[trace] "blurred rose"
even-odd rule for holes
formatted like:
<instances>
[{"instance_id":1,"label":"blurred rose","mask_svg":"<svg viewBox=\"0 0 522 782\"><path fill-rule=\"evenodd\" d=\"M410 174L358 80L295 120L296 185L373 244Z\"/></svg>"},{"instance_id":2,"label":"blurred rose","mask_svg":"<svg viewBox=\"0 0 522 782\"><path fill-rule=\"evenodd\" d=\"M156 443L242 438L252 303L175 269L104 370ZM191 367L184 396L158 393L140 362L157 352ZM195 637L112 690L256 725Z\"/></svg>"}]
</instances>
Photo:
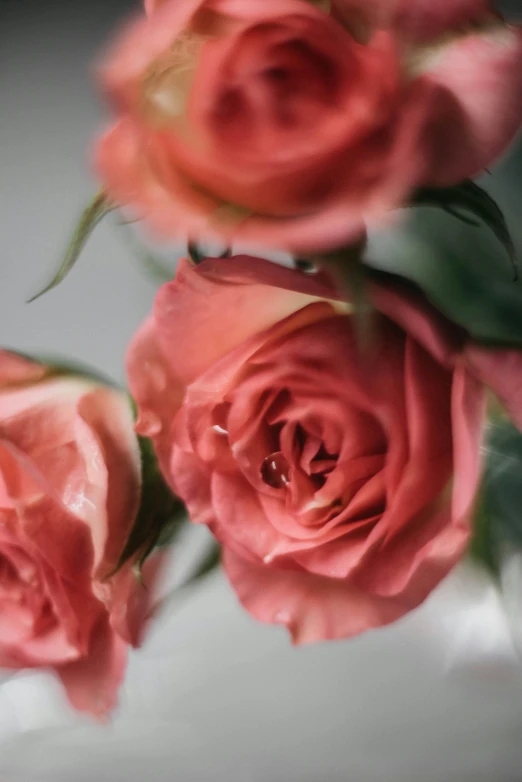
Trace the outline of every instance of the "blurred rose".
<instances>
[{"instance_id":1,"label":"blurred rose","mask_svg":"<svg viewBox=\"0 0 522 782\"><path fill-rule=\"evenodd\" d=\"M303 0L148 0L148 15L127 29L103 68L102 81L119 118L97 147L96 162L110 198L144 218L159 237L234 241L298 252L318 251L354 240L367 221L378 220L419 185L450 185L481 172L502 152L519 127L522 116L522 33L494 16L485 0L446 0L442 2L374 0L307 1Z\"/></svg>"},{"instance_id":2,"label":"blurred rose","mask_svg":"<svg viewBox=\"0 0 522 782\"><path fill-rule=\"evenodd\" d=\"M64 684L73 707L102 716L112 708L124 674L128 644L137 640L143 602L128 566L112 579L105 579L113 571L136 516L140 498L140 460L129 401L123 393L83 378L52 374L48 368L5 351L0 351L0 667L15 669L47 666L54 669Z\"/></svg>"},{"instance_id":3,"label":"blurred rose","mask_svg":"<svg viewBox=\"0 0 522 782\"><path fill-rule=\"evenodd\" d=\"M193 522L207 524L224 546L224 567L243 604L259 620L286 625L296 643L350 636L392 621L418 605L461 557L469 538L469 522L479 475L479 452L483 415L483 386L468 370L460 335L430 310L388 289L372 288L371 295L375 308L372 347L363 355L358 348L350 306L338 301L326 282L258 259L243 256L220 261L209 259L196 268L183 261L175 280L159 291L152 316L142 327L129 350L128 367L131 387L139 407L138 431L152 437L165 475L186 503Z\"/></svg>"}]
</instances>

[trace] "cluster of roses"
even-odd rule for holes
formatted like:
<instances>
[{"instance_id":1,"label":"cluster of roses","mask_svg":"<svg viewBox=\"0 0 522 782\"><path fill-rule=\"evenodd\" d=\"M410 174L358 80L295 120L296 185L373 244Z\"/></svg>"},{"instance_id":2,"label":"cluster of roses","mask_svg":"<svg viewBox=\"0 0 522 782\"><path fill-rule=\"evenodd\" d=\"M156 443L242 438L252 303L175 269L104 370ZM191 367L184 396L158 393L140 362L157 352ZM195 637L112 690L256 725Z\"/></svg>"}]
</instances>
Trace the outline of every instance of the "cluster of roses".
<instances>
[{"instance_id":1,"label":"cluster of roses","mask_svg":"<svg viewBox=\"0 0 522 782\"><path fill-rule=\"evenodd\" d=\"M129 386L139 412L134 428L129 400L123 393L5 352L0 355L0 666L14 668L47 665L56 668L74 705L100 714L111 708L123 675L127 645L136 642L146 611L146 595L133 578L132 559L117 570L140 508L141 464L135 432L151 441L164 479L186 505L191 521L207 525L221 545L224 568L244 607L259 620L286 625L295 643L347 637L393 621L420 604L467 550L480 481L486 390L491 388L518 427L522 425L522 352L481 346L432 307L419 291L388 280L365 281L363 335L358 302L339 283L339 257L353 268L364 235L422 187L451 187L482 171L504 150L522 120L522 31L504 21L482 0L146 0L146 14L128 25L102 68L102 79L119 119L99 143L95 159L111 204L126 207L162 238L279 248L317 263L319 272L310 274L247 255L181 261L175 279L161 287L151 315L134 338L128 353Z\"/></svg>"}]
</instances>

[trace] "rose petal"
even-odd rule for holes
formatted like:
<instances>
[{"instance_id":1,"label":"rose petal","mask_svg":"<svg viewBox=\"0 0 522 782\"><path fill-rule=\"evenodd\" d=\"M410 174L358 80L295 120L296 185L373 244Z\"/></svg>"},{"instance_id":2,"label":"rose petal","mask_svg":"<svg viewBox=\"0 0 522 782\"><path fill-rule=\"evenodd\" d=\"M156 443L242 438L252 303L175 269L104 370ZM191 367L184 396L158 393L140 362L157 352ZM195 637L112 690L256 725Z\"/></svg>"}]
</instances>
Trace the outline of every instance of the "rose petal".
<instances>
[{"instance_id":1,"label":"rose petal","mask_svg":"<svg viewBox=\"0 0 522 782\"><path fill-rule=\"evenodd\" d=\"M283 570L256 564L240 557L225 546L223 552L223 563L228 577L241 603L260 622L283 624L289 631L294 644L303 644L350 637L396 620L413 606L397 600L374 597L344 581L312 575L303 570Z\"/></svg>"},{"instance_id":2,"label":"rose petal","mask_svg":"<svg viewBox=\"0 0 522 782\"><path fill-rule=\"evenodd\" d=\"M506 409L516 426L522 431L522 352L517 350L503 349L496 349L470 344L466 349L465 358L471 372L492 390Z\"/></svg>"},{"instance_id":3,"label":"rose petal","mask_svg":"<svg viewBox=\"0 0 522 782\"><path fill-rule=\"evenodd\" d=\"M430 0L386 0L382 5L393 7L392 22L394 27L400 36L410 41L423 42L432 40L442 36L449 31L458 31L484 19L492 13L492 5L490 0L439 0L435 3Z\"/></svg>"},{"instance_id":4,"label":"rose petal","mask_svg":"<svg viewBox=\"0 0 522 782\"><path fill-rule=\"evenodd\" d=\"M404 369L405 411L406 434L408 446L408 458L402 469L398 484L390 487L387 510L381 527L387 536L393 535L399 527L402 532L423 509L431 506L450 480L453 468L452 459L453 425L450 405L453 379L452 373L440 365L421 347L409 337L406 342ZM390 448L399 440L399 432L389 436ZM413 527L419 523L413 521Z\"/></svg>"},{"instance_id":5,"label":"rose petal","mask_svg":"<svg viewBox=\"0 0 522 782\"><path fill-rule=\"evenodd\" d=\"M0 350L0 388L9 385L33 382L40 379L46 375L49 370L44 365L34 362L14 353L4 350Z\"/></svg>"},{"instance_id":6,"label":"rose petal","mask_svg":"<svg viewBox=\"0 0 522 782\"><path fill-rule=\"evenodd\" d=\"M430 87L437 85L442 88L437 110L433 115L426 139L431 153L431 172L425 183L440 186L449 186L476 175L492 164L512 141L522 122L522 29L495 22L480 32L458 36L441 46L420 56L421 82Z\"/></svg>"},{"instance_id":7,"label":"rose petal","mask_svg":"<svg viewBox=\"0 0 522 782\"><path fill-rule=\"evenodd\" d=\"M187 384L241 343L330 292L328 288L295 271L245 256L231 259L209 260L196 267L185 261L181 261L174 281L163 286L156 297L154 312L158 338L171 371Z\"/></svg>"},{"instance_id":8,"label":"rose petal","mask_svg":"<svg viewBox=\"0 0 522 782\"><path fill-rule=\"evenodd\" d=\"M452 414L454 430L454 480L452 502L453 518L459 523L468 524L472 512L482 465L481 446L486 418L486 399L484 387L478 378L470 373L464 360L458 363L454 373L452 404Z\"/></svg>"},{"instance_id":9,"label":"rose petal","mask_svg":"<svg viewBox=\"0 0 522 782\"><path fill-rule=\"evenodd\" d=\"M157 236L167 238L184 235L196 235L220 206L219 201L197 189L185 178L177 175L171 166L168 172L169 191L165 189L158 180L150 164L143 152L143 133L130 118L119 120L99 141L94 156L94 166L103 179L108 192L115 201L132 211L136 216L146 219L152 230Z\"/></svg>"},{"instance_id":10,"label":"rose petal","mask_svg":"<svg viewBox=\"0 0 522 782\"><path fill-rule=\"evenodd\" d=\"M123 566L113 578L111 585L110 620L111 626L126 643L135 647L140 647L151 609L154 604L156 587L167 558L165 551L158 550L148 557L141 570L141 580L137 578L131 561Z\"/></svg>"},{"instance_id":11,"label":"rose petal","mask_svg":"<svg viewBox=\"0 0 522 782\"><path fill-rule=\"evenodd\" d=\"M130 403L126 395L116 390L105 388L99 388L83 396L79 402L78 409L79 414L96 438L100 453L99 458L107 477L107 487L106 504L104 509L106 529L103 551L98 551L97 577L102 578L115 567L135 520L140 500L141 476L141 462L138 444L133 428L133 418ZM97 509L101 517L101 508Z\"/></svg>"},{"instance_id":12,"label":"rose petal","mask_svg":"<svg viewBox=\"0 0 522 782\"><path fill-rule=\"evenodd\" d=\"M442 365L448 367L453 365L455 357L462 348L464 339L464 332L442 316L422 295L416 295L398 285L386 285L388 286L370 285L370 292L371 301L377 309L385 314L418 342Z\"/></svg>"},{"instance_id":13,"label":"rose petal","mask_svg":"<svg viewBox=\"0 0 522 782\"><path fill-rule=\"evenodd\" d=\"M88 656L57 669L57 673L65 687L69 700L74 708L91 714L103 721L116 705L118 691L123 681L127 660L127 644L110 627L107 615L103 614L93 630Z\"/></svg>"},{"instance_id":14,"label":"rose petal","mask_svg":"<svg viewBox=\"0 0 522 782\"><path fill-rule=\"evenodd\" d=\"M399 528L373 555L373 561L368 557L367 566L357 577L357 582L380 595L407 595L421 602L458 561L464 552L471 532L470 521L481 473L480 445L482 437L484 421L484 388L460 363L454 371L452 393L453 449L453 478L451 492L444 493L423 508L409 526ZM447 460L443 458L442 471ZM434 473L439 470L434 464Z\"/></svg>"},{"instance_id":15,"label":"rose petal","mask_svg":"<svg viewBox=\"0 0 522 782\"><path fill-rule=\"evenodd\" d=\"M154 14L149 18L142 16L136 18L127 25L113 46L101 69L101 77L107 89L121 97L134 82L140 82L142 74L157 57L169 49L178 34L180 34L197 9L203 4L206 0L184 0L180 3L176 0L170 0L155 10Z\"/></svg>"}]
</instances>

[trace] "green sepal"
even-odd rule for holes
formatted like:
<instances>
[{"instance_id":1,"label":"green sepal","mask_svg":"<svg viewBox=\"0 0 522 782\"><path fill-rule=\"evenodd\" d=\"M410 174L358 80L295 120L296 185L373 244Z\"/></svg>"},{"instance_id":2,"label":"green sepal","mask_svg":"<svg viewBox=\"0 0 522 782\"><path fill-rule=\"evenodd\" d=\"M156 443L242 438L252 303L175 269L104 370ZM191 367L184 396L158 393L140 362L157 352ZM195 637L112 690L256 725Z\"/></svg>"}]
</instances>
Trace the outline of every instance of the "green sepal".
<instances>
[{"instance_id":1,"label":"green sepal","mask_svg":"<svg viewBox=\"0 0 522 782\"><path fill-rule=\"evenodd\" d=\"M308 264L326 273L334 283L336 288L351 307L354 320L355 330L360 350L363 355L370 344L373 333L373 320L372 315L374 311L367 290L367 284L368 270L362 265L367 241L365 235L352 244L327 253L310 256L309 258L299 258L295 261L297 268L305 270Z\"/></svg>"},{"instance_id":2,"label":"green sepal","mask_svg":"<svg viewBox=\"0 0 522 782\"><path fill-rule=\"evenodd\" d=\"M121 554L114 572L118 571L128 560L133 560L138 577L145 561L156 547L171 543L187 518L183 502L173 494L162 477L151 440L144 437L138 436L141 459L142 477L141 503L135 522Z\"/></svg>"},{"instance_id":3,"label":"green sepal","mask_svg":"<svg viewBox=\"0 0 522 782\"><path fill-rule=\"evenodd\" d=\"M100 221L115 208L102 189L94 197L82 213L78 221L70 242L66 250L61 263L54 276L46 286L28 300L28 304L34 301L60 284L74 266L91 234Z\"/></svg>"}]
</instances>

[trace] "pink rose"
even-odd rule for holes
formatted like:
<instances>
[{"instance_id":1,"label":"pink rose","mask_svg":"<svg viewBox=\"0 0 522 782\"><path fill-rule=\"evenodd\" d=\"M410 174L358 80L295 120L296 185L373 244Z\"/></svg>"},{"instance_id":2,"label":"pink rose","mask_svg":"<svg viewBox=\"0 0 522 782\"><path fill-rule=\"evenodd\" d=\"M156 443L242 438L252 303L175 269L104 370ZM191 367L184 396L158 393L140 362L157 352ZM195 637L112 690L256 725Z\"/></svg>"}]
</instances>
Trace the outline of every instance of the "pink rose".
<instances>
[{"instance_id":1,"label":"pink rose","mask_svg":"<svg viewBox=\"0 0 522 782\"><path fill-rule=\"evenodd\" d=\"M450 185L481 172L503 151L519 128L522 116L522 31L501 22L485 0L337 0L332 4L327 0L148 0L146 16L128 27L102 69L102 81L119 119L98 144L95 161L110 198L143 217L160 237L235 241L299 252L317 251L351 241L362 232L365 222L379 219L421 185Z\"/></svg>"},{"instance_id":2,"label":"pink rose","mask_svg":"<svg viewBox=\"0 0 522 782\"><path fill-rule=\"evenodd\" d=\"M327 282L254 258L240 256L224 260L208 259L196 268L183 261L174 280L159 291L153 313L137 334L128 354L128 375L139 408L138 431L152 438L165 475L186 504L193 522L207 524L223 546L225 570L242 603L258 620L285 624L296 643L347 637L392 621L419 605L459 559L466 548L479 474L484 392L482 381L492 372L502 378L501 366L489 367L480 348L471 361L459 332L426 306L389 289L371 288L375 311L371 352L359 353L350 306L339 301ZM513 366L510 387L515 387Z\"/></svg>"},{"instance_id":3,"label":"pink rose","mask_svg":"<svg viewBox=\"0 0 522 782\"><path fill-rule=\"evenodd\" d=\"M140 500L141 467L129 401L123 393L83 378L52 374L48 368L5 351L0 351L0 668L20 669L46 666L56 670L74 707L103 717L113 707L125 670L128 644L137 642L144 608L142 589L135 588L130 567L125 567L113 578L106 580L115 567L135 519Z\"/></svg>"}]
</instances>

